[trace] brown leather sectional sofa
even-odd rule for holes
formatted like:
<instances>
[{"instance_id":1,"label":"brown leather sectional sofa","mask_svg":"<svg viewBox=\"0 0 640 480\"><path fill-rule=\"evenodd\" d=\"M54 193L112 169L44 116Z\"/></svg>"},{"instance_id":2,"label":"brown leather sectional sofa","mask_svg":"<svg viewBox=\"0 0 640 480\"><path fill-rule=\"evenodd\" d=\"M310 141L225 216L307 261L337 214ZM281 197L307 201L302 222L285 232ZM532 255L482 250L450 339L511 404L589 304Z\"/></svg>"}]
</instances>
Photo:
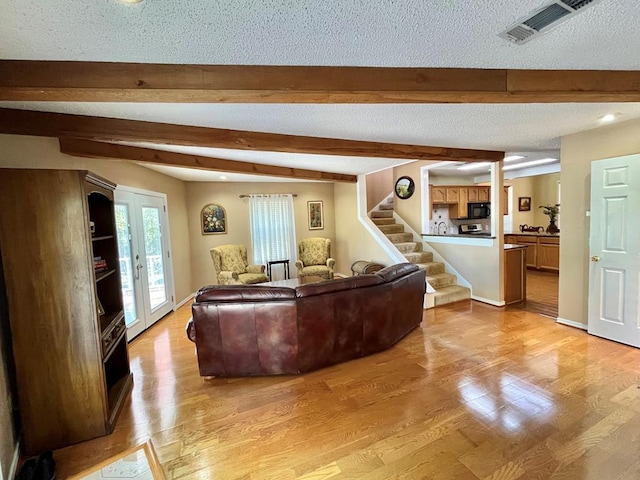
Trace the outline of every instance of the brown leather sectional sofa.
<instances>
[{"instance_id":1,"label":"brown leather sectional sofa","mask_svg":"<svg viewBox=\"0 0 640 480\"><path fill-rule=\"evenodd\" d=\"M294 288L262 286L208 286L199 290L192 306L192 317L187 326L188 337L196 343L200 376L234 377L259 375L295 374L307 372L388 349L420 324L425 290L425 272L413 264L403 263L384 268L376 273L298 286Z\"/></svg>"}]
</instances>

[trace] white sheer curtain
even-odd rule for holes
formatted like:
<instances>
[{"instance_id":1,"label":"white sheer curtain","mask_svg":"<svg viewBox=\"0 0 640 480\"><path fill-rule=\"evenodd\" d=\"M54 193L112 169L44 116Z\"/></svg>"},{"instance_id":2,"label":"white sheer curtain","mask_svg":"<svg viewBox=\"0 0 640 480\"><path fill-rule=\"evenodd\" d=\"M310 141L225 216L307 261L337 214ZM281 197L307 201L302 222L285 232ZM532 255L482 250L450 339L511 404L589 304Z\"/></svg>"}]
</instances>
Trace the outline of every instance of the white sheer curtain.
<instances>
[{"instance_id":1,"label":"white sheer curtain","mask_svg":"<svg viewBox=\"0 0 640 480\"><path fill-rule=\"evenodd\" d=\"M250 196L249 200L252 247L254 263L266 265L268 261L283 260L289 260L289 269L292 278L297 276L295 264L297 257L297 246L295 234L295 223L293 198L291 194L255 194ZM282 265L274 265L272 272L272 281L284 278Z\"/></svg>"}]
</instances>

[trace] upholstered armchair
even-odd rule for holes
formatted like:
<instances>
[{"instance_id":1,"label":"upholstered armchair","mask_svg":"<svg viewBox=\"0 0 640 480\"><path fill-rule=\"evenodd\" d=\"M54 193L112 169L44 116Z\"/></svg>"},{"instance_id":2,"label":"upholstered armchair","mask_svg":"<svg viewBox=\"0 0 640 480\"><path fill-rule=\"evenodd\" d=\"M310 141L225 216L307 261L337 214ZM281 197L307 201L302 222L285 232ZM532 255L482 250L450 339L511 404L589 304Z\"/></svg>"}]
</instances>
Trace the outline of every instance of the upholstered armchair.
<instances>
[{"instance_id":1,"label":"upholstered armchair","mask_svg":"<svg viewBox=\"0 0 640 480\"><path fill-rule=\"evenodd\" d=\"M298 277L312 276L316 276L332 280L334 271L335 259L330 258L331 239L315 237L302 240L298 244L298 259L295 263L298 271Z\"/></svg>"},{"instance_id":2,"label":"upholstered armchair","mask_svg":"<svg viewBox=\"0 0 640 480\"><path fill-rule=\"evenodd\" d=\"M270 281L265 273L265 265L249 265L247 259L247 248L243 245L222 245L212 248L210 252L217 276L218 284L222 285L254 284Z\"/></svg>"}]
</instances>

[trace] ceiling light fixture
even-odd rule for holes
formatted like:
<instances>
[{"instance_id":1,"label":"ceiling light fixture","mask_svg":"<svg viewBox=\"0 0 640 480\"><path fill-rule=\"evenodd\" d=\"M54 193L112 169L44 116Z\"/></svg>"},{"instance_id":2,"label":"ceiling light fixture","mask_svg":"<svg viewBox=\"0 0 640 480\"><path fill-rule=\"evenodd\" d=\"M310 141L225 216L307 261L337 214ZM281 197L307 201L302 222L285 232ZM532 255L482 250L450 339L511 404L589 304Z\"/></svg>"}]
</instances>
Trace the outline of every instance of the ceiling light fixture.
<instances>
[{"instance_id":1,"label":"ceiling light fixture","mask_svg":"<svg viewBox=\"0 0 640 480\"><path fill-rule=\"evenodd\" d=\"M460 167L457 167L457 170L468 170L477 169L485 167L491 163L492 162L480 162L476 163L470 163Z\"/></svg>"},{"instance_id":2,"label":"ceiling light fixture","mask_svg":"<svg viewBox=\"0 0 640 480\"><path fill-rule=\"evenodd\" d=\"M601 116L600 119L600 121L606 123L614 121L616 119L616 115L611 113Z\"/></svg>"},{"instance_id":3,"label":"ceiling light fixture","mask_svg":"<svg viewBox=\"0 0 640 480\"><path fill-rule=\"evenodd\" d=\"M118 0L118 2L125 4L135 4L140 3L144 0Z\"/></svg>"},{"instance_id":4,"label":"ceiling light fixture","mask_svg":"<svg viewBox=\"0 0 640 480\"><path fill-rule=\"evenodd\" d=\"M556 158L543 158L545 159L534 160L527 162L522 163L503 167L503 171L513 170L523 168L556 162L559 160Z\"/></svg>"},{"instance_id":5,"label":"ceiling light fixture","mask_svg":"<svg viewBox=\"0 0 640 480\"><path fill-rule=\"evenodd\" d=\"M223 175L222 175L218 178L221 180L227 180L227 177Z\"/></svg>"},{"instance_id":6,"label":"ceiling light fixture","mask_svg":"<svg viewBox=\"0 0 640 480\"><path fill-rule=\"evenodd\" d=\"M509 162L521 159L526 157L520 155L512 155L504 157L504 161L507 162Z\"/></svg>"}]
</instances>

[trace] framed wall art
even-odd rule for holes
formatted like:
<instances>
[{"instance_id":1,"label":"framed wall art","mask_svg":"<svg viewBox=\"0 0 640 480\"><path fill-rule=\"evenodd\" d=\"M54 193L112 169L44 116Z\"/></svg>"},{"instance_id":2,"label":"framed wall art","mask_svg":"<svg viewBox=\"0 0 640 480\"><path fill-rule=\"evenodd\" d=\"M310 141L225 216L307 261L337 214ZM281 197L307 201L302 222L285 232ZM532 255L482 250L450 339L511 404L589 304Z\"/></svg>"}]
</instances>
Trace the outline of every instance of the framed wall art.
<instances>
[{"instance_id":1,"label":"framed wall art","mask_svg":"<svg viewBox=\"0 0 640 480\"><path fill-rule=\"evenodd\" d=\"M309 230L317 230L324 229L323 206L323 201L308 201L308 214Z\"/></svg>"},{"instance_id":2,"label":"framed wall art","mask_svg":"<svg viewBox=\"0 0 640 480\"><path fill-rule=\"evenodd\" d=\"M518 199L519 211L530 211L531 209L531 197L519 197Z\"/></svg>"},{"instance_id":3,"label":"framed wall art","mask_svg":"<svg viewBox=\"0 0 640 480\"><path fill-rule=\"evenodd\" d=\"M201 212L201 218L202 234L227 234L227 222L225 209L220 205L211 203L204 206Z\"/></svg>"},{"instance_id":4,"label":"framed wall art","mask_svg":"<svg viewBox=\"0 0 640 480\"><path fill-rule=\"evenodd\" d=\"M401 199L406 199L410 198L413 194L415 189L415 185L413 179L407 176L402 176L396 181L395 188L395 194Z\"/></svg>"}]
</instances>

